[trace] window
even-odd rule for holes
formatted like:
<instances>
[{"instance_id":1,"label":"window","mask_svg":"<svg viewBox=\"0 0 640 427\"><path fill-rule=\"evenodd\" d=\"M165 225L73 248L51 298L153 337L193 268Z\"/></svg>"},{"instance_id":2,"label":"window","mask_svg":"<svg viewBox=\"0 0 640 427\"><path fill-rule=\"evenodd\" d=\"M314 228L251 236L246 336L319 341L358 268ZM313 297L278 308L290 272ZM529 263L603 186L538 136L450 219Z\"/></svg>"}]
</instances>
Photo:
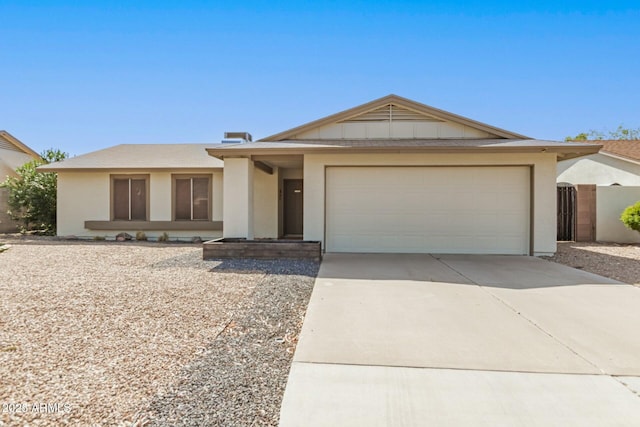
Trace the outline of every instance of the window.
<instances>
[{"instance_id":1,"label":"window","mask_svg":"<svg viewBox=\"0 0 640 427\"><path fill-rule=\"evenodd\" d=\"M174 204L173 208L174 216L174 220L210 220L210 194L211 176L197 176L173 175L173 200Z\"/></svg>"},{"instance_id":2,"label":"window","mask_svg":"<svg viewBox=\"0 0 640 427\"><path fill-rule=\"evenodd\" d=\"M143 221L147 221L148 189L148 176L134 175L136 176L112 176L112 220L121 220L130 221L134 220Z\"/></svg>"}]
</instances>

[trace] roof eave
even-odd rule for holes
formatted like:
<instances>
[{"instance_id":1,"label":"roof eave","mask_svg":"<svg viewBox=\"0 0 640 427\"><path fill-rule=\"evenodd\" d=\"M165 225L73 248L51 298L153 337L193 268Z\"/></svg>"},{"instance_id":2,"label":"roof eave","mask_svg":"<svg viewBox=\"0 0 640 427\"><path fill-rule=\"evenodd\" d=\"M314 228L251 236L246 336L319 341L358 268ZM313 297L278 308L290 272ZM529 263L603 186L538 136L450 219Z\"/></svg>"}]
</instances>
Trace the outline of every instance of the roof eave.
<instances>
[{"instance_id":1,"label":"roof eave","mask_svg":"<svg viewBox=\"0 0 640 427\"><path fill-rule=\"evenodd\" d=\"M179 171L186 170L191 171L204 172L217 169L222 170L224 166L209 166L205 167L201 166L197 167L181 166L159 167L137 167L133 166L125 167L54 167L54 163L37 167L36 171L40 173L57 172L116 172L145 171L156 172Z\"/></svg>"},{"instance_id":2,"label":"roof eave","mask_svg":"<svg viewBox=\"0 0 640 427\"><path fill-rule=\"evenodd\" d=\"M624 156L606 151L601 150L600 153L606 156L620 160L621 160L640 165L640 160L631 158L626 156Z\"/></svg>"},{"instance_id":3,"label":"roof eave","mask_svg":"<svg viewBox=\"0 0 640 427\"><path fill-rule=\"evenodd\" d=\"M405 147L382 146L378 147L318 146L287 148L265 148L245 149L241 148L213 149L207 149L208 154L219 159L238 157L248 157L256 155L315 154L313 153L332 154L377 153L419 153L423 152L436 153L459 153L464 152L473 153L555 153L563 160L597 153L601 146L597 145L591 145L567 147L539 145L541 146L478 146L474 147L460 146L427 146Z\"/></svg>"},{"instance_id":4,"label":"roof eave","mask_svg":"<svg viewBox=\"0 0 640 427\"><path fill-rule=\"evenodd\" d=\"M37 160L42 160L41 156L36 152L23 143L8 132L0 129L0 136L21 150L26 154L31 156Z\"/></svg>"}]
</instances>

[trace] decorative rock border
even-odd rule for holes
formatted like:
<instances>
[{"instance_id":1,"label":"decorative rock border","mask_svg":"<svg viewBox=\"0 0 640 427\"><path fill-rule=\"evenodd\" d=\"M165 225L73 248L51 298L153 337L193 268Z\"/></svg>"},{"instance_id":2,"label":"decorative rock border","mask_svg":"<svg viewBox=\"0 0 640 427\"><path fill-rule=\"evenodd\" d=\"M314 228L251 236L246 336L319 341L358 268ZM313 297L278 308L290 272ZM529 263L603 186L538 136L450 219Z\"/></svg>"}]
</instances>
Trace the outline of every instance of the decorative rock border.
<instances>
[{"instance_id":1,"label":"decorative rock border","mask_svg":"<svg viewBox=\"0 0 640 427\"><path fill-rule=\"evenodd\" d=\"M317 241L283 240L253 240L222 238L203 243L203 260L216 259L241 258L270 259L312 259L318 261L321 259L321 243Z\"/></svg>"}]
</instances>

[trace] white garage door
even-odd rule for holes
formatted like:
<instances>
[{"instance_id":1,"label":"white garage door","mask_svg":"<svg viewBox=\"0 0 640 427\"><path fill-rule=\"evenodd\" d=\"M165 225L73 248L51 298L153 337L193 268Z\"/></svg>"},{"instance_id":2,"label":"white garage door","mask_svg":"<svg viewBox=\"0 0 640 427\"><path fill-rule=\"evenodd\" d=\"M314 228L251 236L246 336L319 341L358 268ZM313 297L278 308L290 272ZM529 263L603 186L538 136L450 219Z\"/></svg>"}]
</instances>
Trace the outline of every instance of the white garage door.
<instances>
[{"instance_id":1,"label":"white garage door","mask_svg":"<svg viewBox=\"0 0 640 427\"><path fill-rule=\"evenodd\" d=\"M530 168L522 166L486 167L327 167L326 180L326 251L331 252L459 253L478 254L529 254L530 188Z\"/></svg>"}]
</instances>

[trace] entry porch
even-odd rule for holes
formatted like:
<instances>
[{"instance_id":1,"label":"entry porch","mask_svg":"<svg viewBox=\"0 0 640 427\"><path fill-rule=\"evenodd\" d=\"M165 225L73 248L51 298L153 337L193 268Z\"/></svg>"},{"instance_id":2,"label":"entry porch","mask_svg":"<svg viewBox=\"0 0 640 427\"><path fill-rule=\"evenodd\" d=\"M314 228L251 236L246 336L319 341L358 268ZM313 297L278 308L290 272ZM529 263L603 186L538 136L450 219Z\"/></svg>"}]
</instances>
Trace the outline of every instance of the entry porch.
<instances>
[{"instance_id":1,"label":"entry porch","mask_svg":"<svg viewBox=\"0 0 640 427\"><path fill-rule=\"evenodd\" d=\"M302 240L304 235L303 224L303 206L304 194L303 171L303 155L274 156L270 155L225 158L223 185L223 217L224 221L223 238L228 241L232 239L257 240L271 239Z\"/></svg>"}]
</instances>

